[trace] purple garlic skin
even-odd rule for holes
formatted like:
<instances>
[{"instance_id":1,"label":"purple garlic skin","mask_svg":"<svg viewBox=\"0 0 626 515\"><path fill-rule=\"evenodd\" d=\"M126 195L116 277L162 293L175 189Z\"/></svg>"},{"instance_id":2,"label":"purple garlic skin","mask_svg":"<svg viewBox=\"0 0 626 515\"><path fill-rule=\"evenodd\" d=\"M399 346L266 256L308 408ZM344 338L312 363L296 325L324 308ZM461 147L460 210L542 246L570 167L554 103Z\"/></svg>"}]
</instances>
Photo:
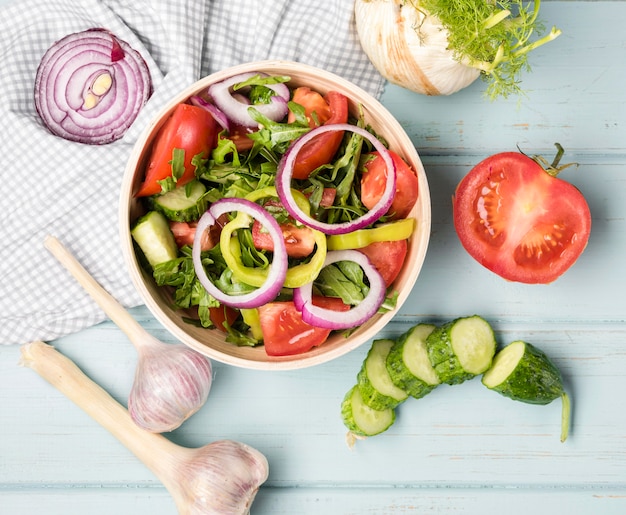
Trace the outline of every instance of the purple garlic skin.
<instances>
[{"instance_id":1,"label":"purple garlic skin","mask_svg":"<svg viewBox=\"0 0 626 515\"><path fill-rule=\"evenodd\" d=\"M181 513L188 515L247 515L261 485L268 479L269 467L266 457L259 451L243 443L231 440L218 440L196 450L190 459L185 462L179 471L179 475L187 474L195 479L185 489L185 508Z\"/></svg>"},{"instance_id":2,"label":"purple garlic skin","mask_svg":"<svg viewBox=\"0 0 626 515\"><path fill-rule=\"evenodd\" d=\"M166 344L158 341L158 345L153 342L139 350L139 359L132 388L128 400L128 410L133 421L140 427L154 433L168 432L177 428L188 418L199 410L207 400L212 381L212 367L209 359L183 344Z\"/></svg>"}]
</instances>

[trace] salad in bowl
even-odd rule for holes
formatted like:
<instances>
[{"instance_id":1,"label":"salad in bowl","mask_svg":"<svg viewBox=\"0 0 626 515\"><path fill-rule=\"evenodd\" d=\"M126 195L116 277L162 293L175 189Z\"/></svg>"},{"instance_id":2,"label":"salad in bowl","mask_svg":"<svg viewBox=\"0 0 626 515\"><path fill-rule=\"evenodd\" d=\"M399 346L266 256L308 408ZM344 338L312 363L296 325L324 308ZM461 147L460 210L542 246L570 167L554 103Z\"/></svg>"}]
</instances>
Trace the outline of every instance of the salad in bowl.
<instances>
[{"instance_id":1,"label":"salad in bowl","mask_svg":"<svg viewBox=\"0 0 626 515\"><path fill-rule=\"evenodd\" d=\"M378 101L354 85L326 71L295 62L265 61L237 66L204 78L172 99L138 141L126 169L120 201L120 227L123 251L134 283L150 311L174 336L198 351L221 362L250 368L271 369L299 368L321 363L342 355L374 337L397 312L413 288L425 257L430 231L430 201L427 180L418 154L402 127Z\"/></svg>"}]
</instances>

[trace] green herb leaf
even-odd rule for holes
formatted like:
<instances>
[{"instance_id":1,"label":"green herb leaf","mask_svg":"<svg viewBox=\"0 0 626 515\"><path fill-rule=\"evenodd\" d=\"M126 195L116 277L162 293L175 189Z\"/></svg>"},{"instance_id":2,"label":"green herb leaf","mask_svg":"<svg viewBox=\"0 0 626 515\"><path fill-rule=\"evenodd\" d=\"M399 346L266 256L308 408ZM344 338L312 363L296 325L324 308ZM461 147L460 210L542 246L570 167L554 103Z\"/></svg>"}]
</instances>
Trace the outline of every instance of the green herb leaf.
<instances>
[{"instance_id":1,"label":"green herb leaf","mask_svg":"<svg viewBox=\"0 0 626 515\"><path fill-rule=\"evenodd\" d=\"M462 63L480 70L481 76L488 84L486 95L492 99L501 96L506 97L513 93L518 94L522 93L519 85L521 72L530 70L527 57L530 51L558 37L562 31L554 28L545 36L529 43L531 35L544 33L544 26L538 19L540 0L531 3L520 0L496 0L492 1L478 0L405 0L417 10L435 16L448 31L448 48L453 51L457 60Z\"/></svg>"},{"instance_id":2,"label":"green herb leaf","mask_svg":"<svg viewBox=\"0 0 626 515\"><path fill-rule=\"evenodd\" d=\"M285 83L289 82L292 79L288 76L261 76L259 73L242 82L233 85L233 90L236 91L242 89L246 87L258 85L264 86L272 84Z\"/></svg>"},{"instance_id":3,"label":"green herb leaf","mask_svg":"<svg viewBox=\"0 0 626 515\"><path fill-rule=\"evenodd\" d=\"M321 270L314 284L321 294L331 297L340 297L345 304L356 305L360 303L364 298L363 291L363 287L367 287L364 283L358 284L345 274L343 270L336 264L325 267ZM353 279L354 274L350 273Z\"/></svg>"}]
</instances>

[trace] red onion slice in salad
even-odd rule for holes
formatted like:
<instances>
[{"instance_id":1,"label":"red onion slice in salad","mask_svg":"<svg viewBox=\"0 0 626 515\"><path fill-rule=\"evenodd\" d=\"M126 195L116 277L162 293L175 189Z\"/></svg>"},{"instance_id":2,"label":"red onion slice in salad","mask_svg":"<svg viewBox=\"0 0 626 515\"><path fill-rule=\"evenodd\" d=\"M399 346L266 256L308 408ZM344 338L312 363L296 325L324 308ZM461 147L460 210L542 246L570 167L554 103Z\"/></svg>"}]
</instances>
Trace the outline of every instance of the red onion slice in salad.
<instances>
[{"instance_id":1,"label":"red onion slice in salad","mask_svg":"<svg viewBox=\"0 0 626 515\"><path fill-rule=\"evenodd\" d=\"M301 313L303 321L314 326L334 330L349 329L363 324L375 315L384 301L386 294L386 285L381 275L364 253L354 250L328 251L323 267L341 261L352 261L358 264L363 270L368 279L370 288L367 296L359 304L348 311L339 314L335 311L312 305L312 282L294 290L293 296L294 304Z\"/></svg>"},{"instance_id":2,"label":"red onion slice in salad","mask_svg":"<svg viewBox=\"0 0 626 515\"><path fill-rule=\"evenodd\" d=\"M253 107L266 117L274 121L278 121L284 118L288 112L288 107L287 103L290 98L290 91L286 84L281 83L275 84L269 84L266 86L276 92L276 96L273 95L271 104L252 104L242 101L238 97L238 93L234 93L230 90L234 85L245 81L257 75L264 76L268 74L257 72L248 72L233 76L220 82L210 86L208 92L216 106L228 117L231 122L246 127L256 128L258 124L248 113L248 108Z\"/></svg>"},{"instance_id":3,"label":"red onion slice in salad","mask_svg":"<svg viewBox=\"0 0 626 515\"><path fill-rule=\"evenodd\" d=\"M90 144L106 144L121 138L136 118L152 92L152 83L147 64L139 53L105 29L89 29L84 31L68 35L51 46L44 55L39 65L35 80L35 107L44 124L54 134L68 140Z\"/></svg>"},{"instance_id":4,"label":"red onion slice in salad","mask_svg":"<svg viewBox=\"0 0 626 515\"><path fill-rule=\"evenodd\" d=\"M319 126L302 136L291 145L279 162L276 181L276 187L278 195L282 203L291 216L303 224L329 235L345 234L370 225L380 218L389 210L395 194L396 184L396 174L395 165L387 149L376 137L366 130L351 124L332 124ZM380 154L386 164L387 174L384 193L376 204L366 213L360 217L351 221L337 224L330 224L317 220L303 212L296 203L291 192L291 183L294 165L299 151L310 141L318 135L331 131L350 131L358 134L367 139Z\"/></svg>"},{"instance_id":5,"label":"red onion slice in salad","mask_svg":"<svg viewBox=\"0 0 626 515\"><path fill-rule=\"evenodd\" d=\"M213 117L217 123L221 126L224 131L230 132L230 124L228 119L226 115L218 108L212 103L207 101L199 95L195 95L189 98L191 104L202 108L207 110Z\"/></svg>"},{"instance_id":6,"label":"red onion slice in salad","mask_svg":"<svg viewBox=\"0 0 626 515\"><path fill-rule=\"evenodd\" d=\"M199 280L208 293L221 303L238 309L255 308L274 300L280 291L284 283L288 266L288 259L284 239L278 223L269 213L256 203L240 198L223 198L213 203L210 207L202 216L198 222L196 229L192 251L192 255L195 271ZM202 235L207 229L216 224L220 215L232 212L242 212L259 221L271 236L274 246L273 259L265 283L260 287L252 292L240 295L229 295L216 287L207 275L201 260Z\"/></svg>"}]
</instances>

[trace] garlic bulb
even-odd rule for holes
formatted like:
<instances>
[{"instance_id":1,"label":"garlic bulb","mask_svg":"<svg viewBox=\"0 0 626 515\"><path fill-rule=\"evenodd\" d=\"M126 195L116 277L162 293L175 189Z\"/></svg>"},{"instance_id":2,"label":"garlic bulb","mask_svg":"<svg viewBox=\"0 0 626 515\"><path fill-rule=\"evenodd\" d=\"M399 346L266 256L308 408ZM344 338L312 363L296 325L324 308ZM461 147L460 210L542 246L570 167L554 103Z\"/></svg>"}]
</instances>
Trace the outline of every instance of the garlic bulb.
<instances>
[{"instance_id":1,"label":"garlic bulb","mask_svg":"<svg viewBox=\"0 0 626 515\"><path fill-rule=\"evenodd\" d=\"M196 449L179 446L162 435L141 429L131 419L127 410L98 385L85 375L74 362L44 342L37 341L22 346L20 364L32 369L66 396L106 429L131 451L155 474L172 496L180 515L246 515L260 487L268 478L269 468L266 457L259 451L243 443L230 440L219 440Z\"/></svg>"},{"instance_id":2,"label":"garlic bulb","mask_svg":"<svg viewBox=\"0 0 626 515\"><path fill-rule=\"evenodd\" d=\"M139 357L133 386L129 395L128 403L132 418L141 427L152 432L172 431L178 427L189 417L198 411L206 401L212 381L211 364L207 358L181 343L168 345L155 338L138 323L87 271L63 245L59 240L52 236L47 236L44 241L45 246L93 298L114 323L123 330L137 350Z\"/></svg>"},{"instance_id":3,"label":"garlic bulb","mask_svg":"<svg viewBox=\"0 0 626 515\"><path fill-rule=\"evenodd\" d=\"M128 400L128 409L131 417L136 424L146 430L159 433L171 431L177 428L188 418L199 410L207 400L212 381L212 369L210 361L204 356L182 344L167 344L155 339L142 339L137 348L139 355L134 381Z\"/></svg>"},{"instance_id":4,"label":"garlic bulb","mask_svg":"<svg viewBox=\"0 0 626 515\"><path fill-rule=\"evenodd\" d=\"M395 0L355 0L355 18L358 35L363 49L375 67L389 82L425 95L449 95L456 92L474 82L480 75L480 70L470 67L455 60L453 53L448 47L448 32L436 17L428 15L419 9L419 1Z\"/></svg>"},{"instance_id":5,"label":"garlic bulb","mask_svg":"<svg viewBox=\"0 0 626 515\"><path fill-rule=\"evenodd\" d=\"M191 451L187 460L179 463L177 467L180 477L195 477L193 481L183 494L187 499L182 503L186 511L179 512L192 515L248 514L259 487L268 477L269 469L266 457L256 449L242 443L230 440L220 440ZM206 495L197 495L202 491Z\"/></svg>"}]
</instances>

